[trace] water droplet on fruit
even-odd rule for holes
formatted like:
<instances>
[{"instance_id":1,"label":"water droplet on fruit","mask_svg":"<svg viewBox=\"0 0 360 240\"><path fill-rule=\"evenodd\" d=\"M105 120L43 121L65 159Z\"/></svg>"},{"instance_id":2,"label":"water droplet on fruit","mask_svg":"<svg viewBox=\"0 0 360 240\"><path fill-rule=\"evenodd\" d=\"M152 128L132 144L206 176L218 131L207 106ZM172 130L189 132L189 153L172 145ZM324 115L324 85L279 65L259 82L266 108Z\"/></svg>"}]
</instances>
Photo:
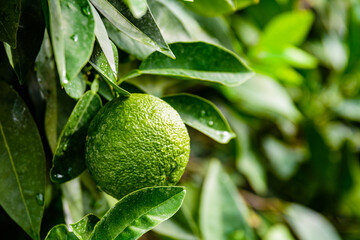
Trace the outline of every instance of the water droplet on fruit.
<instances>
[{"instance_id":1,"label":"water droplet on fruit","mask_svg":"<svg viewBox=\"0 0 360 240\"><path fill-rule=\"evenodd\" d=\"M37 193L36 196L35 195L38 205L42 206L44 203L44 195L41 193Z\"/></svg>"}]
</instances>

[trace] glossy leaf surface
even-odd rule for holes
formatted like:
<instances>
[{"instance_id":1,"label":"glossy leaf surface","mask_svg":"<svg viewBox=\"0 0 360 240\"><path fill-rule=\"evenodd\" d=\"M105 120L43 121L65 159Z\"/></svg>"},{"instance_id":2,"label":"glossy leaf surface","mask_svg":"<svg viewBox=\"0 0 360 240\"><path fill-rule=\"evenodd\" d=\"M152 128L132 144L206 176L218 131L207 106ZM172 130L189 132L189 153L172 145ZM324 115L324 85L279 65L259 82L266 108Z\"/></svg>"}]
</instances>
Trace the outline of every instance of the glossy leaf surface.
<instances>
[{"instance_id":1,"label":"glossy leaf surface","mask_svg":"<svg viewBox=\"0 0 360 240\"><path fill-rule=\"evenodd\" d=\"M68 230L66 226L67 225L61 224L53 227L48 233L45 239L46 240L78 240L74 233L68 231Z\"/></svg>"},{"instance_id":2,"label":"glossy leaf surface","mask_svg":"<svg viewBox=\"0 0 360 240\"><path fill-rule=\"evenodd\" d=\"M112 208L105 215L98 223L95 227L93 233L90 238L91 240L110 239L125 239L123 240L138 239L143 234L162 222L166 220L176 213L180 207L185 196L185 189L182 187L154 187L152 188L145 188L134 192L124 197Z\"/></svg>"},{"instance_id":3,"label":"glossy leaf surface","mask_svg":"<svg viewBox=\"0 0 360 240\"><path fill-rule=\"evenodd\" d=\"M50 173L52 181L59 183L63 183L76 177L82 173L85 169L85 141L88 127L93 118L102 106L100 97L95 93L89 90L77 103L68 120L60 136L53 160L53 166Z\"/></svg>"},{"instance_id":4,"label":"glossy leaf surface","mask_svg":"<svg viewBox=\"0 0 360 240\"><path fill-rule=\"evenodd\" d=\"M235 135L229 126L226 120L218 108L211 102L203 98L194 95L188 94L176 94L172 95L161 98L169 103L180 115L183 121L188 125L196 129L220 143L228 143Z\"/></svg>"},{"instance_id":5,"label":"glossy leaf surface","mask_svg":"<svg viewBox=\"0 0 360 240\"><path fill-rule=\"evenodd\" d=\"M86 64L90 57L95 39L95 23L88 0L69 0L65 1L53 0L48 0L49 4L50 33L54 51L55 58L57 65L58 71L62 85L70 84L76 77L79 73L82 67Z\"/></svg>"},{"instance_id":6,"label":"glossy leaf surface","mask_svg":"<svg viewBox=\"0 0 360 240\"><path fill-rule=\"evenodd\" d=\"M115 78L117 77L118 63L118 59L117 48L115 53L112 45L113 45L108 36L108 34L105 26L100 16L95 8L94 8L92 4L91 7L95 22L95 35L98 42L109 64L112 71L115 76Z\"/></svg>"},{"instance_id":7,"label":"glossy leaf surface","mask_svg":"<svg viewBox=\"0 0 360 240\"><path fill-rule=\"evenodd\" d=\"M0 12L0 41L5 42L7 42L11 47L16 48L17 37L17 33L19 25L21 9L21 0L17 0L13 1L8 1L2 2Z\"/></svg>"},{"instance_id":8,"label":"glossy leaf surface","mask_svg":"<svg viewBox=\"0 0 360 240\"><path fill-rule=\"evenodd\" d=\"M27 107L19 95L8 85L0 80L0 184L0 204L12 219L25 230L26 233L34 239L40 239L40 226L44 207L45 185L45 156L39 133L36 125Z\"/></svg>"},{"instance_id":9,"label":"glossy leaf surface","mask_svg":"<svg viewBox=\"0 0 360 240\"><path fill-rule=\"evenodd\" d=\"M210 164L205 181L203 186L200 207L200 228L203 238L208 240L229 239L236 236L241 236L245 239L250 240L255 238L253 231L247 222L249 215L247 207L244 201L240 196L236 187L227 174L223 170L219 161L213 160Z\"/></svg>"},{"instance_id":10,"label":"glossy leaf surface","mask_svg":"<svg viewBox=\"0 0 360 240\"><path fill-rule=\"evenodd\" d=\"M218 83L229 86L233 86L238 85L249 79L253 74L236 55L221 47L215 45L202 42L193 42L191 43L175 43L170 45L173 52L176 56L176 59L171 59L156 52L153 53L143 61L138 70L136 70L123 77L124 80L144 74L157 75L161 75L188 80L198 80ZM217 60L221 58L221 62Z\"/></svg>"},{"instance_id":11,"label":"glossy leaf surface","mask_svg":"<svg viewBox=\"0 0 360 240\"><path fill-rule=\"evenodd\" d=\"M124 2L120 1L112 0L108 1L104 0L91 0L92 4L117 28L132 39L139 41L144 44L170 57L174 57L169 47L163 38L159 29L151 14L150 10L147 11L145 15L138 19L134 17L129 9Z\"/></svg>"},{"instance_id":12,"label":"glossy leaf surface","mask_svg":"<svg viewBox=\"0 0 360 240\"><path fill-rule=\"evenodd\" d=\"M100 219L96 216L92 214L89 214L76 223L72 224L71 225L75 235L81 240L88 240L90 237L93 231L95 226L99 221Z\"/></svg>"},{"instance_id":13,"label":"glossy leaf surface","mask_svg":"<svg viewBox=\"0 0 360 240\"><path fill-rule=\"evenodd\" d=\"M119 61L117 49L115 45L111 43L114 55L116 72L114 73L103 51L102 51L100 46L96 44L94 49L93 54L89 62L94 68L111 87L118 93L123 96L129 96L130 93L120 87L116 84L117 77L118 61Z\"/></svg>"}]
</instances>

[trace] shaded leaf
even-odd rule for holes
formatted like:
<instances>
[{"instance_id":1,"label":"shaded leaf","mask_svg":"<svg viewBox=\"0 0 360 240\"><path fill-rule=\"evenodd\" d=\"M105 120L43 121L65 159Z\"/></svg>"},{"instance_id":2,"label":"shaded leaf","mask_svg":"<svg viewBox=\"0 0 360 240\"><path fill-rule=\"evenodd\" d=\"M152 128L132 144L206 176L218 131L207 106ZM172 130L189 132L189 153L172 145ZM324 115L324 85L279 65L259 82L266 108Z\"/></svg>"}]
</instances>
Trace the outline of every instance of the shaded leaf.
<instances>
[{"instance_id":1,"label":"shaded leaf","mask_svg":"<svg viewBox=\"0 0 360 240\"><path fill-rule=\"evenodd\" d=\"M138 19L134 17L129 9L123 1L109 0L111 1L101 0L91 0L92 4L117 28L125 34L131 38L144 44L170 57L174 57L174 56L166 42L165 42L157 25L153 18L149 8L144 16Z\"/></svg>"},{"instance_id":2,"label":"shaded leaf","mask_svg":"<svg viewBox=\"0 0 360 240\"><path fill-rule=\"evenodd\" d=\"M16 48L17 38L17 33L19 25L21 9L21 0L18 0L14 1L6 1L2 2L0 12L0 41L5 42L7 42L11 47Z\"/></svg>"},{"instance_id":3,"label":"shaded leaf","mask_svg":"<svg viewBox=\"0 0 360 240\"><path fill-rule=\"evenodd\" d=\"M335 228L320 214L312 210L297 204L292 204L286 208L285 212L285 216L290 225L293 229L300 240L324 239L329 240L339 240L341 239Z\"/></svg>"},{"instance_id":4,"label":"shaded leaf","mask_svg":"<svg viewBox=\"0 0 360 240\"><path fill-rule=\"evenodd\" d=\"M53 227L48 233L45 239L46 240L78 240L74 233L68 231L68 230L66 226L67 225L61 224Z\"/></svg>"},{"instance_id":5,"label":"shaded leaf","mask_svg":"<svg viewBox=\"0 0 360 240\"><path fill-rule=\"evenodd\" d=\"M235 185L232 182L230 178L223 170L219 161L213 160L210 164L203 186L200 207L200 228L204 239L210 240L229 239L235 236L240 236L244 239L250 240L255 238L254 234L251 228L248 224L247 221L249 214L247 207L244 201L240 196Z\"/></svg>"},{"instance_id":6,"label":"shaded leaf","mask_svg":"<svg viewBox=\"0 0 360 240\"><path fill-rule=\"evenodd\" d=\"M76 105L71 114L59 138L53 161L53 166L50 174L51 180L57 183L63 183L76 177L82 173L85 169L85 142L88 128L92 119L100 109L102 105L100 97L95 93L91 91L87 91L81 98Z\"/></svg>"},{"instance_id":7,"label":"shaded leaf","mask_svg":"<svg viewBox=\"0 0 360 240\"><path fill-rule=\"evenodd\" d=\"M96 216L92 214L89 214L76 223L75 224L71 224L71 226L73 230L75 235L81 240L88 240L90 237L93 231L95 226L99 221L100 219Z\"/></svg>"},{"instance_id":8,"label":"shaded leaf","mask_svg":"<svg viewBox=\"0 0 360 240\"><path fill-rule=\"evenodd\" d=\"M99 45L95 45L94 51L92 56L89 62L94 68L103 78L114 90L122 96L128 96L131 94L130 93L120 87L116 84L117 76L117 71L116 69L115 75L109 64L107 59L104 53L101 49ZM118 60L119 62L118 54L116 46L112 43L111 43L114 55L115 63L115 68L118 69Z\"/></svg>"},{"instance_id":9,"label":"shaded leaf","mask_svg":"<svg viewBox=\"0 0 360 240\"><path fill-rule=\"evenodd\" d=\"M129 79L144 74L169 76L187 80L198 80L218 83L229 86L239 85L250 78L253 74L241 60L233 53L221 47L215 45L202 42L193 42L191 43L175 43L170 45L173 51L176 56L175 60L166 57L156 52L153 53L143 61L138 70L135 70L124 76L122 80ZM218 62L220 58L222 61Z\"/></svg>"},{"instance_id":10,"label":"shaded leaf","mask_svg":"<svg viewBox=\"0 0 360 240\"><path fill-rule=\"evenodd\" d=\"M28 71L34 68L34 63L42 42L45 27L42 15L41 2L40 0L21 0L21 12L20 23L19 23L22 27L18 29L17 36L17 43L16 48L13 48L8 45L8 57L11 64L14 69L20 83L21 85L24 81L24 79ZM9 16L5 13L5 17Z\"/></svg>"},{"instance_id":11,"label":"shaded leaf","mask_svg":"<svg viewBox=\"0 0 360 240\"><path fill-rule=\"evenodd\" d=\"M228 143L235 135L229 126L226 120L218 108L211 102L203 98L194 95L188 94L176 94L161 98L170 104L180 115L183 121L188 125L196 129L210 137L220 143Z\"/></svg>"},{"instance_id":12,"label":"shaded leaf","mask_svg":"<svg viewBox=\"0 0 360 240\"><path fill-rule=\"evenodd\" d=\"M143 188L128 195L123 198L112 208L105 215L96 225L90 239L94 240L113 239L125 239L123 240L138 239L143 234L162 222L166 220L176 213L180 207L185 196L185 189L182 187L154 187L152 188Z\"/></svg>"},{"instance_id":13,"label":"shaded leaf","mask_svg":"<svg viewBox=\"0 0 360 240\"><path fill-rule=\"evenodd\" d=\"M40 239L40 226L44 207L45 185L45 156L40 136L35 123L27 107L19 95L8 85L0 80L0 184L0 204L12 219L25 230L25 232L34 239Z\"/></svg>"}]
</instances>

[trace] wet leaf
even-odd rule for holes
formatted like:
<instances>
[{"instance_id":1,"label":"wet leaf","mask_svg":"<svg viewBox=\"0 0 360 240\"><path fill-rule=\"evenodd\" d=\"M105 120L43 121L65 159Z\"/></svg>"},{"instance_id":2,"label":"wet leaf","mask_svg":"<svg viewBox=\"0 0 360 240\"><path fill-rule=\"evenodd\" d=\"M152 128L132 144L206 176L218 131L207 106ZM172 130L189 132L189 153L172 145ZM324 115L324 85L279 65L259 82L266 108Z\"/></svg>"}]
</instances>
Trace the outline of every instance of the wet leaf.
<instances>
[{"instance_id":1,"label":"wet leaf","mask_svg":"<svg viewBox=\"0 0 360 240\"><path fill-rule=\"evenodd\" d=\"M42 15L42 12L40 0L21 0L21 13L20 22L21 28L18 29L17 36L17 43L16 48L10 47L8 44L7 51L8 57L11 64L14 69L20 83L20 84L24 84L24 79L28 71L34 68L34 63L42 42L45 27ZM4 16L7 17L8 13Z\"/></svg>"},{"instance_id":2,"label":"wet leaf","mask_svg":"<svg viewBox=\"0 0 360 240\"><path fill-rule=\"evenodd\" d=\"M175 60L166 57L156 52L153 53L143 61L138 70L134 70L121 79L124 80L139 76L145 74L156 75L160 75L178 78L186 80L196 80L213 82L223 84L221 85L233 86L241 84L253 76L253 72L233 53L221 47L212 44L201 42L194 42L190 43L175 43L170 45L173 51L176 56Z\"/></svg>"},{"instance_id":3,"label":"wet leaf","mask_svg":"<svg viewBox=\"0 0 360 240\"><path fill-rule=\"evenodd\" d=\"M102 106L100 97L95 93L91 91L87 91L81 98L76 105L71 114L59 138L53 161L53 166L50 174L52 182L63 183L76 177L82 173L85 169L85 141L88 127L93 118Z\"/></svg>"},{"instance_id":4,"label":"wet leaf","mask_svg":"<svg viewBox=\"0 0 360 240\"><path fill-rule=\"evenodd\" d=\"M117 76L117 70L115 76L114 73L111 68L103 51L101 50L100 46L96 44L94 49L93 54L89 62L94 68L111 87L118 93L122 96L128 96L131 94L130 93L120 87L116 84ZM118 60L119 62L118 54L116 46L112 43L111 42L114 55L116 69L118 69Z\"/></svg>"},{"instance_id":5,"label":"wet leaf","mask_svg":"<svg viewBox=\"0 0 360 240\"><path fill-rule=\"evenodd\" d=\"M78 240L74 233L68 231L68 230L66 226L67 225L61 224L53 227L48 233L45 239L46 240Z\"/></svg>"},{"instance_id":6,"label":"wet leaf","mask_svg":"<svg viewBox=\"0 0 360 240\"><path fill-rule=\"evenodd\" d=\"M118 62L118 57L117 48L115 53L113 46L113 45L108 36L108 34L104 24L100 16L95 8L94 8L92 4L91 7L95 22L95 35L98 42L105 56L112 71L115 76L115 80L117 78Z\"/></svg>"},{"instance_id":7,"label":"wet leaf","mask_svg":"<svg viewBox=\"0 0 360 240\"><path fill-rule=\"evenodd\" d=\"M300 240L324 239L331 240L339 240L341 239L335 228L320 214L312 210L297 204L292 204L286 208L285 212L285 216L290 225Z\"/></svg>"},{"instance_id":8,"label":"wet leaf","mask_svg":"<svg viewBox=\"0 0 360 240\"><path fill-rule=\"evenodd\" d=\"M82 68L88 61L90 57L95 39L95 23L88 0L68 0L64 1L54 0L48 0L49 8L49 15L50 33L54 51L55 59L62 86L71 83L77 76Z\"/></svg>"},{"instance_id":9,"label":"wet leaf","mask_svg":"<svg viewBox=\"0 0 360 240\"><path fill-rule=\"evenodd\" d=\"M73 230L75 235L81 240L88 240L90 237L93 231L95 226L99 221L100 219L96 216L92 214L89 214L76 223L75 224L71 224L71 226Z\"/></svg>"},{"instance_id":10,"label":"wet leaf","mask_svg":"<svg viewBox=\"0 0 360 240\"><path fill-rule=\"evenodd\" d=\"M123 240L138 239L143 234L162 222L166 220L176 213L180 207L185 196L185 189L182 187L154 187L141 189L130 194L121 199L114 207L110 209L100 221L96 225L93 233L90 238L92 240L115 239L125 239Z\"/></svg>"},{"instance_id":11,"label":"wet leaf","mask_svg":"<svg viewBox=\"0 0 360 240\"><path fill-rule=\"evenodd\" d=\"M231 237L237 235L242 236L243 239L251 240L255 238L253 231L247 222L249 215L247 207L244 201L240 196L236 187L227 174L223 170L219 161L213 160L210 164L203 186L200 205L200 227L203 238L208 240L231 239Z\"/></svg>"},{"instance_id":12,"label":"wet leaf","mask_svg":"<svg viewBox=\"0 0 360 240\"><path fill-rule=\"evenodd\" d=\"M72 98L75 99L79 99L84 93L86 89L86 83L82 73L79 73L76 77L69 81L64 87L65 92Z\"/></svg>"},{"instance_id":13,"label":"wet leaf","mask_svg":"<svg viewBox=\"0 0 360 240\"><path fill-rule=\"evenodd\" d=\"M0 184L0 204L12 219L25 230L26 233L34 239L40 239L40 226L44 207L45 185L45 156L40 136L35 123L27 107L19 95L8 85L0 80Z\"/></svg>"},{"instance_id":14,"label":"wet leaf","mask_svg":"<svg viewBox=\"0 0 360 240\"><path fill-rule=\"evenodd\" d=\"M146 14L142 17L138 19L134 17L129 9L123 1L109 0L111 1L101 0L91 0L91 3L118 29L131 38L144 44L170 57L174 57L174 56L169 47L163 38L159 29L151 14L150 10L147 10Z\"/></svg>"},{"instance_id":15,"label":"wet leaf","mask_svg":"<svg viewBox=\"0 0 360 240\"><path fill-rule=\"evenodd\" d=\"M21 6L21 0L16 0L14 1L6 1L2 2L1 6L0 15L0 41L5 42L7 42L11 47L16 48L17 38L17 33L19 25L21 10L20 12Z\"/></svg>"},{"instance_id":16,"label":"wet leaf","mask_svg":"<svg viewBox=\"0 0 360 240\"><path fill-rule=\"evenodd\" d=\"M180 115L183 121L188 125L196 129L210 137L216 141L220 143L228 143L235 135L229 126L226 120L218 108L211 102L203 98L194 95L188 94L176 94L172 95L161 98L169 103Z\"/></svg>"}]
</instances>

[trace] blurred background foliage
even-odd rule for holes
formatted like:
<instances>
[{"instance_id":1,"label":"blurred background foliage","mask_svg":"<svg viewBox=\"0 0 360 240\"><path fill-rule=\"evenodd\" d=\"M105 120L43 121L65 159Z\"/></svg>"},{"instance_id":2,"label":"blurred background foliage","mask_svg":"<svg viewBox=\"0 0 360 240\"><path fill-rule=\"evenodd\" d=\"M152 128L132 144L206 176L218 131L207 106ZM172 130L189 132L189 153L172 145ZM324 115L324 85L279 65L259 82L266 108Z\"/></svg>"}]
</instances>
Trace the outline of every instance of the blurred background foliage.
<instances>
[{"instance_id":1,"label":"blurred background foliage","mask_svg":"<svg viewBox=\"0 0 360 240\"><path fill-rule=\"evenodd\" d=\"M204 41L220 45L238 54L257 74L242 85L231 88L191 81L184 81L155 76L141 76L127 81L120 86L130 91L143 91L160 97L171 93L184 92L198 95L215 103L225 116L237 137L226 145L220 144L189 127L191 142L191 157L185 174L179 184L186 186L187 195L181 210L172 218L145 235L142 239L226 239L305 240L360 239L360 164L359 160L360 142L360 1L353 0L236 0L236 10L228 1L212 0L197 0L190 2L171 0L148 0L148 4L167 43L182 41ZM87 213L92 212L101 217L115 201L97 190L89 175L86 171L81 177L60 186L48 182L46 194L46 207L42 227L43 237L54 224L78 220ZM24 88L18 87L19 92L31 102L30 108L39 126L46 125L42 132L57 129L54 133L46 133L48 141L47 154L50 161L60 132L75 103L65 93L56 82L42 82L45 77L34 74L28 76ZM110 37L119 51L119 71L120 77L135 68L152 50L144 45L132 41L104 20ZM0 221L1 228L15 230L12 239L28 239L19 228L1 208ZM10 79L14 76L8 69L5 53L2 49L0 69L4 79ZM81 73L88 78L91 66L87 65ZM105 99L107 91L100 81L100 92ZM55 122L48 121L54 114L58 117ZM50 61L46 69L55 69ZM37 69L45 65L38 60ZM49 105L44 107L44 98ZM45 113L45 124L42 117Z\"/></svg>"}]
</instances>

